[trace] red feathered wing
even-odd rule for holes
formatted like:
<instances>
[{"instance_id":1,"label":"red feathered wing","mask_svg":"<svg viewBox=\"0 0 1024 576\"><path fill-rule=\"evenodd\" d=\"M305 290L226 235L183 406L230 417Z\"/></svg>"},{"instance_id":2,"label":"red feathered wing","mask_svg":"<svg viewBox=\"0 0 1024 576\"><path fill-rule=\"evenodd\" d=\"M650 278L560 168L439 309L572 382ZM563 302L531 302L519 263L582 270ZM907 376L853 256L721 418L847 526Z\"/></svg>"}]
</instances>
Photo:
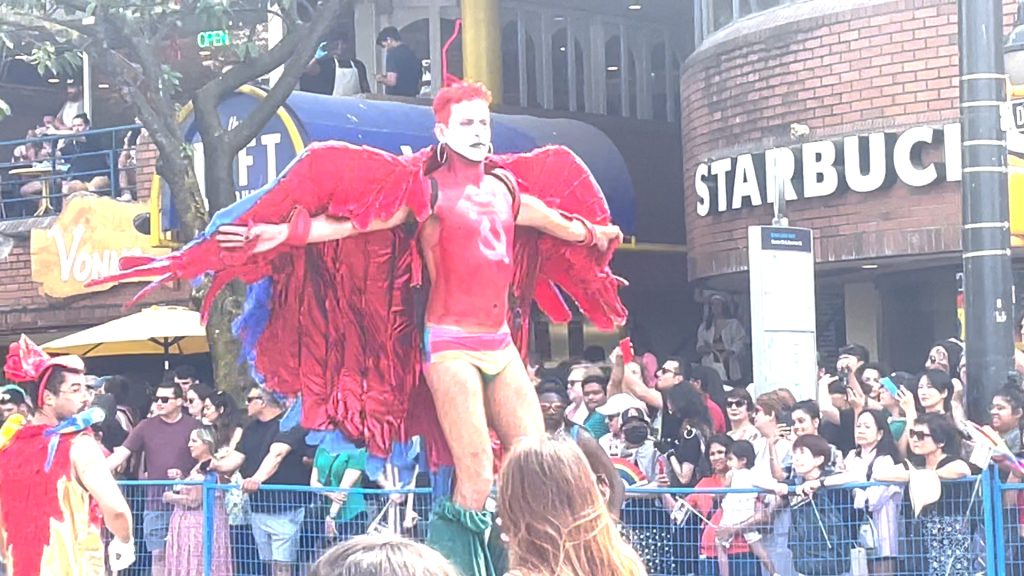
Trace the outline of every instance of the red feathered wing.
<instances>
[{"instance_id":1,"label":"red feathered wing","mask_svg":"<svg viewBox=\"0 0 1024 576\"><path fill-rule=\"evenodd\" d=\"M617 293L623 281L611 273L610 264L616 245L604 251L567 242L536 231L519 227L516 231L515 246L516 272L512 289L516 304L512 309L511 325L521 352L526 353L530 304L535 300L539 308L554 322L563 323L571 320L571 312L558 289L573 299L582 313L600 329L609 331L625 323L628 314ZM611 224L610 210L600 188L586 165L568 148L561 146L548 146L528 153L495 157L494 162L513 174L519 183L520 193L536 197L552 208L581 217L596 225Z\"/></svg>"},{"instance_id":2,"label":"red feathered wing","mask_svg":"<svg viewBox=\"0 0 1024 576\"><path fill-rule=\"evenodd\" d=\"M235 278L250 284L269 277L251 288L239 334L246 352L269 389L288 395L303 394L302 426L313 430L341 429L352 441L365 442L374 455L387 456L393 439L400 438L410 392L419 377L419 350L413 318L411 284L414 231L404 228L360 234L352 238L297 248L283 245L261 255L222 251L211 235L223 224L278 223L287 221L298 206L312 214L351 219L358 229L390 218L405 206L418 221L429 215L429 187L423 187L422 166L424 156L400 157L375 149L338 142L312 143L275 182L256 193L256 198L245 199L216 214L207 232L179 251L160 259L126 261L135 266L103 281L116 281L131 277L160 276L159 282L195 278L209 272L214 277L204 305L204 314L217 291Z\"/></svg>"}]
</instances>

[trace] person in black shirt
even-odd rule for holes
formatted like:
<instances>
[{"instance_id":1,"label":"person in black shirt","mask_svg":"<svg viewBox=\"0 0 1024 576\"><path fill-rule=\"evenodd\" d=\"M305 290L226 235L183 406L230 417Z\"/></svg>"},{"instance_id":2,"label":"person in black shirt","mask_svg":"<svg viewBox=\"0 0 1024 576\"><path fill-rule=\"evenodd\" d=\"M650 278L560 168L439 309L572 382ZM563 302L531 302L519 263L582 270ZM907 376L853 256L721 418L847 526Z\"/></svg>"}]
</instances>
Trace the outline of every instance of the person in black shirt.
<instances>
[{"instance_id":1,"label":"person in black shirt","mask_svg":"<svg viewBox=\"0 0 1024 576\"><path fill-rule=\"evenodd\" d=\"M402 42L399 31L392 25L381 30L377 37L377 45L386 50L386 74L377 76L377 81L385 86L386 95L414 97L419 94L422 75L422 65L420 60L412 50Z\"/></svg>"},{"instance_id":2,"label":"person in black shirt","mask_svg":"<svg viewBox=\"0 0 1024 576\"><path fill-rule=\"evenodd\" d=\"M59 151L60 155L69 165L67 180L63 183L62 192L64 196L78 192L104 190L110 188L109 169L110 147L104 147L97 137L86 133L92 128L88 114L82 113L74 117L71 127L74 135L63 140L63 145Z\"/></svg>"},{"instance_id":3,"label":"person in black shirt","mask_svg":"<svg viewBox=\"0 0 1024 576\"><path fill-rule=\"evenodd\" d=\"M352 57L346 38L339 39L323 43L314 58L309 64L300 81L300 90L319 94L340 96L367 93L371 92L365 64L361 61ZM348 70L354 69L358 79L358 87L344 85L338 86L336 80L338 68Z\"/></svg>"},{"instance_id":4,"label":"person in black shirt","mask_svg":"<svg viewBox=\"0 0 1024 576\"><path fill-rule=\"evenodd\" d=\"M261 490L262 485L307 485L311 470L302 463L307 431L297 426L287 431L280 430L284 408L273 395L254 385L247 394L246 401L251 422L244 428L236 450L219 458L215 456L212 468L220 473L230 473L237 469L243 478L242 489L248 494L252 514L251 523L260 561L271 563L273 576L289 575L296 560L305 511L301 492Z\"/></svg>"}]
</instances>

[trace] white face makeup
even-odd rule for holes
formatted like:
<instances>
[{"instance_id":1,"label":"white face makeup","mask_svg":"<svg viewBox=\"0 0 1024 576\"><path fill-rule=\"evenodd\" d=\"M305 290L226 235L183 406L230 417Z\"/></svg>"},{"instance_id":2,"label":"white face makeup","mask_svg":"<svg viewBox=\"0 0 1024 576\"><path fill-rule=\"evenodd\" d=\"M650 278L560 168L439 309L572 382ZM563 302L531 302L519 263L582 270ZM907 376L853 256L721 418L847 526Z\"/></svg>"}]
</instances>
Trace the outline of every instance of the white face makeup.
<instances>
[{"instance_id":1,"label":"white face makeup","mask_svg":"<svg viewBox=\"0 0 1024 576\"><path fill-rule=\"evenodd\" d=\"M492 151L491 144L491 130L489 105L486 101L478 99L460 102L451 106L448 124L438 124L435 128L435 133L439 141L452 151L471 161L478 162L483 162Z\"/></svg>"}]
</instances>

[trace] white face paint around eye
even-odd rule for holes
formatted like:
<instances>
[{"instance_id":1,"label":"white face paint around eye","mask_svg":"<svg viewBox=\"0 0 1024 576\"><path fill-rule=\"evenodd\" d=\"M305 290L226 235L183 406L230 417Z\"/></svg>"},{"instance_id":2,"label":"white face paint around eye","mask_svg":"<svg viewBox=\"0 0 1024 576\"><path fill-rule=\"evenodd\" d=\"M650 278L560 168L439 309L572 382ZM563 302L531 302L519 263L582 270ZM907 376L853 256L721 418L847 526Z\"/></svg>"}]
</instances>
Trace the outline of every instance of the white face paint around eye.
<instances>
[{"instance_id":1,"label":"white face paint around eye","mask_svg":"<svg viewBox=\"0 0 1024 576\"><path fill-rule=\"evenodd\" d=\"M470 100L452 105L449 120L440 137L442 141L450 150L471 161L482 162L492 153L491 140L491 132L489 104L483 100Z\"/></svg>"}]
</instances>

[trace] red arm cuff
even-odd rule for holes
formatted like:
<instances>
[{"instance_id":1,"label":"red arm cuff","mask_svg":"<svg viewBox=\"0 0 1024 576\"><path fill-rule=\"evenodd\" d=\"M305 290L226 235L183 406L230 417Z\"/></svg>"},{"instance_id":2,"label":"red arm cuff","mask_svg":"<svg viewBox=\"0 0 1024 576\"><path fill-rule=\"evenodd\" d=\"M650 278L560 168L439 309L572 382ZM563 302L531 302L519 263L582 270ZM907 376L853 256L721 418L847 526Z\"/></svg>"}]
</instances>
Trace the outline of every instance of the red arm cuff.
<instances>
[{"instance_id":1,"label":"red arm cuff","mask_svg":"<svg viewBox=\"0 0 1024 576\"><path fill-rule=\"evenodd\" d=\"M311 218L308 211L301 207L299 207L294 210L291 218L288 223L288 234L286 238L285 243L291 246L301 247L306 245L311 231Z\"/></svg>"},{"instance_id":2,"label":"red arm cuff","mask_svg":"<svg viewBox=\"0 0 1024 576\"><path fill-rule=\"evenodd\" d=\"M575 244L587 247L591 247L597 244L597 232L595 226L587 220L579 215L567 213L563 211L559 211L561 215L571 221L578 221L584 226L585 232L585 238Z\"/></svg>"}]
</instances>

